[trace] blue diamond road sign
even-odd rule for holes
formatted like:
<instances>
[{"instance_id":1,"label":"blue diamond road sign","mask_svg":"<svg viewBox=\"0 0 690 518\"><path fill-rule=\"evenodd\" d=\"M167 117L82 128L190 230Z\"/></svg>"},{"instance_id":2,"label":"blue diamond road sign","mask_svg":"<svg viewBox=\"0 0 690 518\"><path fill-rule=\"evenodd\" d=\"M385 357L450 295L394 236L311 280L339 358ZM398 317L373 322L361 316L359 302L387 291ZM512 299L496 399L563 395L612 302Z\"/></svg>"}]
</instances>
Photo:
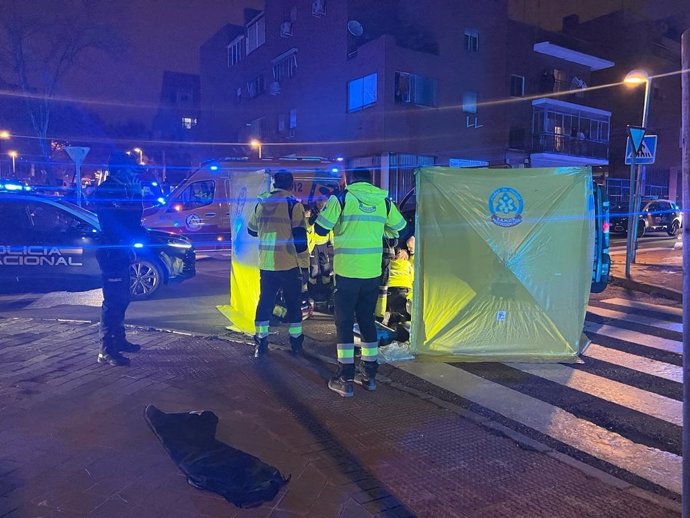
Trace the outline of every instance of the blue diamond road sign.
<instances>
[{"instance_id":1,"label":"blue diamond road sign","mask_svg":"<svg viewBox=\"0 0 690 518\"><path fill-rule=\"evenodd\" d=\"M640 149L635 159L635 163L638 165L645 165L654 164L657 146L657 135L645 135L642 142ZM625 165L630 165L632 161L632 156L633 152L631 140L628 136L626 147L625 160Z\"/></svg>"}]
</instances>

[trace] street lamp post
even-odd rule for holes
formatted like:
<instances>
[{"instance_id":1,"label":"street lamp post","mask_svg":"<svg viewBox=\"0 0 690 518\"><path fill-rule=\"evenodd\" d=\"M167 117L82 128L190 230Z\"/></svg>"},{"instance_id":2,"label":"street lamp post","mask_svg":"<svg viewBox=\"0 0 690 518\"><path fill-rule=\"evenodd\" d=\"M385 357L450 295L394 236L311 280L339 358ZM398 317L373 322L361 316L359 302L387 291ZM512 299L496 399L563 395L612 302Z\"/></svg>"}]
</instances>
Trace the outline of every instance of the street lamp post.
<instances>
[{"instance_id":1,"label":"street lamp post","mask_svg":"<svg viewBox=\"0 0 690 518\"><path fill-rule=\"evenodd\" d=\"M141 148L137 147L133 148L134 153L135 152L138 153L139 157L139 165L144 165L143 156L143 151Z\"/></svg>"},{"instance_id":2,"label":"street lamp post","mask_svg":"<svg viewBox=\"0 0 690 518\"><path fill-rule=\"evenodd\" d=\"M18 153L17 152L12 150L8 152L8 154L12 159L12 175L16 177L16 158L18 157Z\"/></svg>"},{"instance_id":3,"label":"street lamp post","mask_svg":"<svg viewBox=\"0 0 690 518\"><path fill-rule=\"evenodd\" d=\"M250 146L254 149L258 149L258 158L261 159L262 157L262 143L257 139L252 139L250 142Z\"/></svg>"},{"instance_id":4,"label":"street lamp post","mask_svg":"<svg viewBox=\"0 0 690 518\"><path fill-rule=\"evenodd\" d=\"M638 165L636 171L634 157L635 153L633 149L633 158L631 167L629 197L629 216L627 242L626 263L625 277L630 277L630 264L635 262L637 242L637 228L638 224L637 212L641 204L642 188L642 179L646 172L646 167ZM636 69L628 73L624 79L624 84L634 87L644 83L645 89L642 122L641 126L646 129L648 124L652 79L646 71L640 69Z\"/></svg>"},{"instance_id":5,"label":"street lamp post","mask_svg":"<svg viewBox=\"0 0 690 518\"><path fill-rule=\"evenodd\" d=\"M2 140L8 140L12 137L11 136L10 132L6 130L0 130L0 155L2 152ZM0 161L0 176L2 176L2 165Z\"/></svg>"}]
</instances>

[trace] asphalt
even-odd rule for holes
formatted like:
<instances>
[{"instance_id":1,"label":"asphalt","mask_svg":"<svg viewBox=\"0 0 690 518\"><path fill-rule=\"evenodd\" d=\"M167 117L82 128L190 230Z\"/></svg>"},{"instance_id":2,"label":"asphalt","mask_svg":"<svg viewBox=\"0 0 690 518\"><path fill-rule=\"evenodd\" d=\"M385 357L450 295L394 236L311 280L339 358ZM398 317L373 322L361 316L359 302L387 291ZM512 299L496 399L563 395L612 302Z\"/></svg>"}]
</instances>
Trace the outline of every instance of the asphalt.
<instances>
[{"instance_id":1,"label":"asphalt","mask_svg":"<svg viewBox=\"0 0 690 518\"><path fill-rule=\"evenodd\" d=\"M631 264L629 278L625 274L625 253L612 255L611 276L611 283L629 289L667 298L676 302L682 302L682 246L675 249L658 249L646 250L638 255L636 262Z\"/></svg>"}]
</instances>

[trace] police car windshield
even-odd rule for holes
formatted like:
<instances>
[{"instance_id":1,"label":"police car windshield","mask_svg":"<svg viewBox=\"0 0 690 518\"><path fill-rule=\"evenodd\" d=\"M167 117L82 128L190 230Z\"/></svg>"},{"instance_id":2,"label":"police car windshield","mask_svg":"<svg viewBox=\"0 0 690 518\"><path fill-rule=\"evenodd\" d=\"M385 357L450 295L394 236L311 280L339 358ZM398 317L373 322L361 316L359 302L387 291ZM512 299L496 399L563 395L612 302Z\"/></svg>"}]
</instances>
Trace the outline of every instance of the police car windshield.
<instances>
[{"instance_id":1,"label":"police car windshield","mask_svg":"<svg viewBox=\"0 0 690 518\"><path fill-rule=\"evenodd\" d=\"M99 227L98 219L96 214L68 201L60 199L61 200L55 200L61 205L73 212L79 214L79 216L86 220L90 223L97 227Z\"/></svg>"}]
</instances>

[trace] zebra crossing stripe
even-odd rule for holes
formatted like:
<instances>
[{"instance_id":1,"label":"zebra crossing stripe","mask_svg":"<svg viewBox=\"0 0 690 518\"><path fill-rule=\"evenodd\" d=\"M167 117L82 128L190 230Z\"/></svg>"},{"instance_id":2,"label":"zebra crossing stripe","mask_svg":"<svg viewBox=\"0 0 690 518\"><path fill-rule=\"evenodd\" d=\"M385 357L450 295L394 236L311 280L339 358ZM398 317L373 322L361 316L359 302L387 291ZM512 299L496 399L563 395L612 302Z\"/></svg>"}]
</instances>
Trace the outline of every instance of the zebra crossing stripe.
<instances>
[{"instance_id":1,"label":"zebra crossing stripe","mask_svg":"<svg viewBox=\"0 0 690 518\"><path fill-rule=\"evenodd\" d=\"M599 335L604 335L608 337L626 341L652 348L678 354L682 354L682 342L641 333L609 325L589 322L586 320L584 328L585 332L595 333Z\"/></svg>"},{"instance_id":2,"label":"zebra crossing stripe","mask_svg":"<svg viewBox=\"0 0 690 518\"><path fill-rule=\"evenodd\" d=\"M589 306L587 310L588 312L601 317L614 319L657 328L682 333L682 323L672 322L662 320L638 314L634 314L597 307L593 306Z\"/></svg>"},{"instance_id":3,"label":"zebra crossing stripe","mask_svg":"<svg viewBox=\"0 0 690 518\"><path fill-rule=\"evenodd\" d=\"M682 383L682 367L677 366L656 360L650 359L592 343L585 352L583 356L603 361L640 372L675 382Z\"/></svg>"},{"instance_id":4,"label":"zebra crossing stripe","mask_svg":"<svg viewBox=\"0 0 690 518\"><path fill-rule=\"evenodd\" d=\"M682 402L616 381L599 376L561 364L541 364L507 363L506 365L536 376L605 400L665 421L682 427Z\"/></svg>"},{"instance_id":5,"label":"zebra crossing stripe","mask_svg":"<svg viewBox=\"0 0 690 518\"><path fill-rule=\"evenodd\" d=\"M682 309L678 308L641 302L629 300L621 298L604 299L601 302L633 309L646 310L677 317L682 317Z\"/></svg>"},{"instance_id":6,"label":"zebra crossing stripe","mask_svg":"<svg viewBox=\"0 0 690 518\"><path fill-rule=\"evenodd\" d=\"M400 364L398 368L548 436L558 441L627 471L676 493L681 493L681 456L637 443L555 406L447 364L426 362L409 362Z\"/></svg>"}]
</instances>

